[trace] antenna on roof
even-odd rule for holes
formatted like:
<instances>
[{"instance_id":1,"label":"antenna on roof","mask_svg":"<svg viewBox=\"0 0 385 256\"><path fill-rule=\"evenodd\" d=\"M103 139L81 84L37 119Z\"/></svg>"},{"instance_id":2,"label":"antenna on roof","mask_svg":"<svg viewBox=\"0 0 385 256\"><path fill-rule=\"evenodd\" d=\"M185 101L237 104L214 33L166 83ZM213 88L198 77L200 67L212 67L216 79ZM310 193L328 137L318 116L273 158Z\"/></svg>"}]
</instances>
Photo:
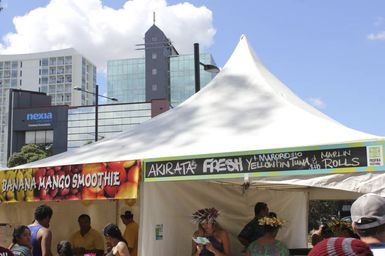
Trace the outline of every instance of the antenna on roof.
<instances>
[{"instance_id":1,"label":"antenna on roof","mask_svg":"<svg viewBox=\"0 0 385 256\"><path fill-rule=\"evenodd\" d=\"M155 25L156 17L155 18L156 13L154 11L153 14L153 25ZM0 1L1 1L2 0L0 0Z\"/></svg>"}]
</instances>

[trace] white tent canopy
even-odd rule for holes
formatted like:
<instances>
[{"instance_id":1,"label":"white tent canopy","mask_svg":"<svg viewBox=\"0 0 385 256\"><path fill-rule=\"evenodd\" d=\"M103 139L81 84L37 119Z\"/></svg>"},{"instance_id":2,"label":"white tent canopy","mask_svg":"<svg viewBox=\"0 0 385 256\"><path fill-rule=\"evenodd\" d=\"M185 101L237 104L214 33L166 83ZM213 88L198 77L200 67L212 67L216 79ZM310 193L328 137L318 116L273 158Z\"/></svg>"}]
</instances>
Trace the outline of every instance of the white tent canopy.
<instances>
[{"instance_id":1,"label":"white tent canopy","mask_svg":"<svg viewBox=\"0 0 385 256\"><path fill-rule=\"evenodd\" d=\"M227 152L295 147L356 142L382 139L381 137L361 132L347 127L330 118L300 99L263 66L248 43L246 37L242 36L239 43L223 69L207 86L182 104L134 128L110 138L41 160L17 167L18 168L65 165L87 163L193 155ZM339 189L364 193L369 192L385 193L385 175L381 173L356 173L352 174L339 174L284 177L259 177L255 183L273 183Z\"/></svg>"},{"instance_id":2,"label":"white tent canopy","mask_svg":"<svg viewBox=\"0 0 385 256\"><path fill-rule=\"evenodd\" d=\"M212 153L267 149L297 147L359 141L378 138L378 137L348 128L325 115L303 101L295 95L263 66L250 47L245 36L242 36L239 43L231 57L219 74L202 90L177 107L136 127L111 138L35 162L24 165L24 167L55 166L59 165L115 161L131 159L142 159Z\"/></svg>"}]
</instances>

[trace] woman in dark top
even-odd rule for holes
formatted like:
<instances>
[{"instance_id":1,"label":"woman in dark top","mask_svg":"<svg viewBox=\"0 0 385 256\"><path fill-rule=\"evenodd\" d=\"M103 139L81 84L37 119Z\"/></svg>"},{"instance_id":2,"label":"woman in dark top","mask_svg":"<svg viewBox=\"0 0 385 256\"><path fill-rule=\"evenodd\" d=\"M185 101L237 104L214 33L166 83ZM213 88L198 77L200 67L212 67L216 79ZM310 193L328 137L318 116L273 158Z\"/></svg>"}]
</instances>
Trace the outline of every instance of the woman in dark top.
<instances>
[{"instance_id":1,"label":"woman in dark top","mask_svg":"<svg viewBox=\"0 0 385 256\"><path fill-rule=\"evenodd\" d=\"M16 256L32 256L31 246L31 232L30 230L26 225L16 226L13 232L13 240L10 249L13 253Z\"/></svg>"},{"instance_id":2,"label":"woman in dark top","mask_svg":"<svg viewBox=\"0 0 385 256\"><path fill-rule=\"evenodd\" d=\"M198 225L198 230L195 231L193 235L194 238L192 242L192 256L230 256L230 244L228 232L220 227L220 225L216 222L216 218L219 216L219 212L214 208L205 208L197 211L192 215L193 219ZM202 241L206 239L206 242Z\"/></svg>"}]
</instances>

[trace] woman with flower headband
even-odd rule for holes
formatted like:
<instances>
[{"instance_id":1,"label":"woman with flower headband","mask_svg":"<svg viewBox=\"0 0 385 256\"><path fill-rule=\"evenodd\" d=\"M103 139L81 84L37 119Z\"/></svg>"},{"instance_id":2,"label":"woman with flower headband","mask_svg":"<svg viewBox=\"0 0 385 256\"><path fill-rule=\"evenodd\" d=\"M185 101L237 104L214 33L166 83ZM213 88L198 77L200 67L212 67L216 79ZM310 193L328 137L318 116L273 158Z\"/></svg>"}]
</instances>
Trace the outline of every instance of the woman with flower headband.
<instances>
[{"instance_id":1,"label":"woman with flower headband","mask_svg":"<svg viewBox=\"0 0 385 256\"><path fill-rule=\"evenodd\" d=\"M228 232L220 227L216 220L219 215L219 211L214 208L205 208L197 211L192 215L193 221L198 224L198 230L195 231L193 235L192 248L192 256L230 256L230 244Z\"/></svg>"},{"instance_id":2,"label":"woman with flower headband","mask_svg":"<svg viewBox=\"0 0 385 256\"><path fill-rule=\"evenodd\" d=\"M285 245L279 240L275 239L279 229L284 225L282 220L276 217L264 217L259 219L259 225L263 226L265 231L264 235L253 242L249 245L247 249L246 256L289 256L289 251Z\"/></svg>"}]
</instances>

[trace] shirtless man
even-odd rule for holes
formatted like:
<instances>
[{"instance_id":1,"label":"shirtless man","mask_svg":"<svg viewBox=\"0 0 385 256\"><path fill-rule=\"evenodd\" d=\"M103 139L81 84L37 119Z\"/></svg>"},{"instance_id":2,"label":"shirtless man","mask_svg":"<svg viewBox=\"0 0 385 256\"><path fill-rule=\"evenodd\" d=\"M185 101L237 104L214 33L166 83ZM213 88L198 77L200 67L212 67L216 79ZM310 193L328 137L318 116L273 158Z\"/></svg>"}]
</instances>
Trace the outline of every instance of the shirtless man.
<instances>
[{"instance_id":1,"label":"shirtless man","mask_svg":"<svg viewBox=\"0 0 385 256\"><path fill-rule=\"evenodd\" d=\"M36 208L34 215L34 222L28 226L31 231L33 251L33 256L52 256L51 249L52 233L49 229L49 225L53 212L49 206L45 205L41 205Z\"/></svg>"}]
</instances>

